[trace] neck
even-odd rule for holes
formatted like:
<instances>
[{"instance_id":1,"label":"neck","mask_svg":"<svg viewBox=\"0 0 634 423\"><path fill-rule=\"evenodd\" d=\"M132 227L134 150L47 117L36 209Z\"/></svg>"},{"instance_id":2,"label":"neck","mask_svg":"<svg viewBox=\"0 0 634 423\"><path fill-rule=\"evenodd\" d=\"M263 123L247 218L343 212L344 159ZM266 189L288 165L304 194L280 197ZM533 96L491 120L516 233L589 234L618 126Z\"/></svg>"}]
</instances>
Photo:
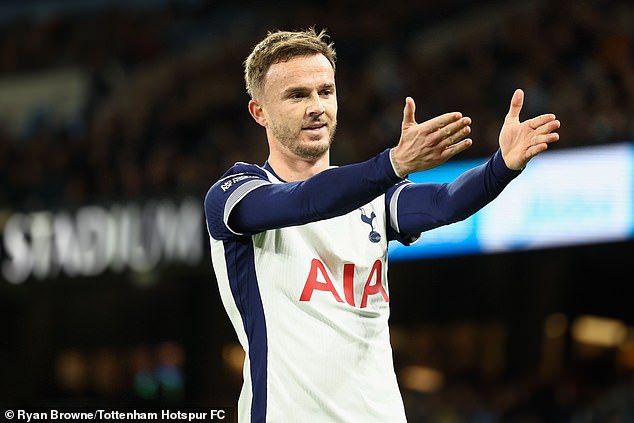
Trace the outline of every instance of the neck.
<instances>
[{"instance_id":1,"label":"neck","mask_svg":"<svg viewBox=\"0 0 634 423\"><path fill-rule=\"evenodd\" d=\"M319 157L314 159L309 159L297 157L287 157L271 153L268 158L268 163L275 171L277 175L285 181L289 182L302 181L311 177L330 167L329 160L329 151Z\"/></svg>"}]
</instances>

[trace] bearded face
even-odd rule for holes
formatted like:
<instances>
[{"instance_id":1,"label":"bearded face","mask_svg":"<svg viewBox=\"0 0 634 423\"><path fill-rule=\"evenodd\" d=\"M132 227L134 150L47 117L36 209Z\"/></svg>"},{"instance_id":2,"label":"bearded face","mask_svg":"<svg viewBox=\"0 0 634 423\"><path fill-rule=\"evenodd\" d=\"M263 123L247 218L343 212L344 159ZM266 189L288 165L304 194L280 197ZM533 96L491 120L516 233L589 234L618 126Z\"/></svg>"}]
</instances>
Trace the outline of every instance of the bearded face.
<instances>
[{"instance_id":1,"label":"bearded face","mask_svg":"<svg viewBox=\"0 0 634 423\"><path fill-rule=\"evenodd\" d=\"M272 147L278 147L286 153L302 159L311 160L318 159L328 152L336 130L337 120L337 102L333 69L330 63L323 55L318 54L311 56L302 56L272 65L267 73L260 101L263 119L259 121L266 129Z\"/></svg>"}]
</instances>

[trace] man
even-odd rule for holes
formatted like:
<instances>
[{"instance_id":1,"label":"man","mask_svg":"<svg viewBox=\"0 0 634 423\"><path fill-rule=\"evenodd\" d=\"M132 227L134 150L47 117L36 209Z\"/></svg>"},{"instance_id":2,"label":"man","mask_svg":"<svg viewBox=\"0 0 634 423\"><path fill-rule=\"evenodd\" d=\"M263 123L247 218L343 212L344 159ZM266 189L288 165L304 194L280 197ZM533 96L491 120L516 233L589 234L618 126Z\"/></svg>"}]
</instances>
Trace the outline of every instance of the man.
<instances>
[{"instance_id":1,"label":"man","mask_svg":"<svg viewBox=\"0 0 634 423\"><path fill-rule=\"evenodd\" d=\"M523 91L516 90L499 137L500 149L483 165L470 170L449 184L413 184L404 178L410 173L431 169L471 146L469 118L453 111L419 124L415 120L415 101L408 97L405 102L401 136L398 144L365 162L339 167L330 166L329 150L338 120L335 75L335 51L326 34L311 29L297 32L274 31L258 44L245 61L245 81L251 99L247 107L254 120L266 130L270 154L264 166L237 163L209 189L204 203L213 264L224 306L246 353L238 412L240 422L404 422L406 418L393 366L388 325L390 288L387 278L387 249L389 239L410 244L421 232L464 219L494 199L511 180L517 176L531 158L548 148L547 144L558 140L559 121L550 113L520 123L519 115L523 102Z\"/></svg>"}]
</instances>

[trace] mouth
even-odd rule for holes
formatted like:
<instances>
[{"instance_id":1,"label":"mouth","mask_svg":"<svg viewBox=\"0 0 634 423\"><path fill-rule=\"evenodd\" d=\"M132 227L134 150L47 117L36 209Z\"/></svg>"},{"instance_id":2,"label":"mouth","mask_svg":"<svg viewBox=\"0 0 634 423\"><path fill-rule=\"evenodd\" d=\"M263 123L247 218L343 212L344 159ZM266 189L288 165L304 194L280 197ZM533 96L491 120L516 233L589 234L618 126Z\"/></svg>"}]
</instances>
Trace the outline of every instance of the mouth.
<instances>
[{"instance_id":1,"label":"mouth","mask_svg":"<svg viewBox=\"0 0 634 423\"><path fill-rule=\"evenodd\" d=\"M321 122L319 123L314 123L303 127L302 130L311 133L317 134L321 132L327 128L327 127L326 123Z\"/></svg>"}]
</instances>

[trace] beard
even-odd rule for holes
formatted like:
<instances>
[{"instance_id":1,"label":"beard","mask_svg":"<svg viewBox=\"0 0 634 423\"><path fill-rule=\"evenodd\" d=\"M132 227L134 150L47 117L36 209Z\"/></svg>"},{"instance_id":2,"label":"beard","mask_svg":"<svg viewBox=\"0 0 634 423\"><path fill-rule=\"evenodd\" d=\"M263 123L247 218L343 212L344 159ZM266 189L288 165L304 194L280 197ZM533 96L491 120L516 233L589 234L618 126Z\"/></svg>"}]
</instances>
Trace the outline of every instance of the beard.
<instances>
[{"instance_id":1,"label":"beard","mask_svg":"<svg viewBox=\"0 0 634 423\"><path fill-rule=\"evenodd\" d=\"M273 135L280 143L284 147L289 151L304 159L311 160L318 159L329 150L333 140L336 129L336 121L327 126L329 133L327 139L310 139L302 141L301 128L298 130L282 125L271 124L270 129Z\"/></svg>"}]
</instances>

